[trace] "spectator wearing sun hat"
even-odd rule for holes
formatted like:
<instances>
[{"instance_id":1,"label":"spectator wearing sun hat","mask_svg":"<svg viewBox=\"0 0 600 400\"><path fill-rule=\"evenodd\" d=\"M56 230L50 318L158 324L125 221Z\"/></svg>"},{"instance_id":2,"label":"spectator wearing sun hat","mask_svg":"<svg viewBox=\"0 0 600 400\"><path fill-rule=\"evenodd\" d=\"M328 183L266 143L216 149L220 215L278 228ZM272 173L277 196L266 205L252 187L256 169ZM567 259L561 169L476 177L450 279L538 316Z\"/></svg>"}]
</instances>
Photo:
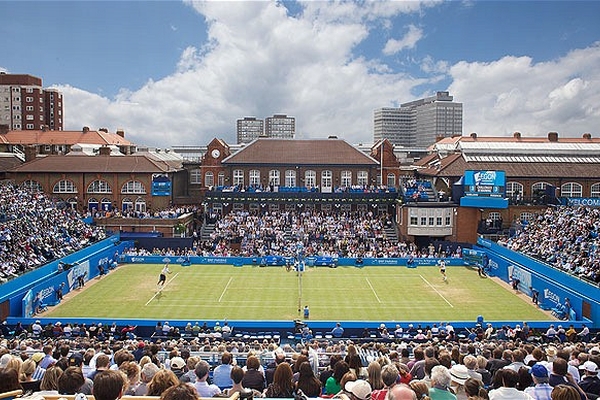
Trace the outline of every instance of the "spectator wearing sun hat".
<instances>
[{"instance_id":1,"label":"spectator wearing sun hat","mask_svg":"<svg viewBox=\"0 0 600 400\"><path fill-rule=\"evenodd\" d=\"M371 396L372 389L369 383L365 380L359 379L360 380L346 382L344 388L346 392L350 395L350 400L369 400Z\"/></svg>"},{"instance_id":2,"label":"spectator wearing sun hat","mask_svg":"<svg viewBox=\"0 0 600 400\"><path fill-rule=\"evenodd\" d=\"M186 363L184 359L180 357L172 357L169 364L170 368L175 374L177 378L181 380L181 377L185 374L186 370Z\"/></svg>"},{"instance_id":3,"label":"spectator wearing sun hat","mask_svg":"<svg viewBox=\"0 0 600 400\"><path fill-rule=\"evenodd\" d=\"M586 393L590 393L595 395L600 396L600 379L598 376L598 367L596 363L592 361L585 361L580 367L581 371L585 373L582 379L579 383L579 385Z\"/></svg>"},{"instance_id":4,"label":"spectator wearing sun hat","mask_svg":"<svg viewBox=\"0 0 600 400\"><path fill-rule=\"evenodd\" d=\"M44 353L39 352L35 352L30 358L36 363L36 368L32 376L32 379L41 381L46 371L47 370L43 368L39 365L40 361L44 358Z\"/></svg>"},{"instance_id":5,"label":"spectator wearing sun hat","mask_svg":"<svg viewBox=\"0 0 600 400\"><path fill-rule=\"evenodd\" d=\"M466 399L467 397L464 387L466 380L470 377L468 368L462 364L456 364L451 367L449 371L451 376L451 387L458 399Z\"/></svg>"},{"instance_id":6,"label":"spectator wearing sun hat","mask_svg":"<svg viewBox=\"0 0 600 400\"><path fill-rule=\"evenodd\" d=\"M534 385L525 389L524 392L528 394L536 400L550 400L553 387L549 385L549 374L547 369L543 364L538 363L531 366L530 372Z\"/></svg>"}]
</instances>

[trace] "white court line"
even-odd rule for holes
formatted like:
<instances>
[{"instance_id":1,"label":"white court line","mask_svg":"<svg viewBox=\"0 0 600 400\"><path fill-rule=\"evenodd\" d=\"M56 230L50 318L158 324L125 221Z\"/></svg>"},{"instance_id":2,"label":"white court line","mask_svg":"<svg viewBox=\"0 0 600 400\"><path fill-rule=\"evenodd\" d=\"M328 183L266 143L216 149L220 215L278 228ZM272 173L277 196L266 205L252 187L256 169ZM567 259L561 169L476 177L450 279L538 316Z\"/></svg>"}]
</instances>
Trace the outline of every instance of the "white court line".
<instances>
[{"instance_id":1,"label":"white court line","mask_svg":"<svg viewBox=\"0 0 600 400\"><path fill-rule=\"evenodd\" d=\"M433 286L421 275L419 275L423 281L435 291L451 308L455 308L454 307L439 291Z\"/></svg>"},{"instance_id":2,"label":"white court line","mask_svg":"<svg viewBox=\"0 0 600 400\"><path fill-rule=\"evenodd\" d=\"M168 284L176 278L179 273L178 271L174 276L161 287L152 297L145 305L146 306L161 292Z\"/></svg>"},{"instance_id":3,"label":"white court line","mask_svg":"<svg viewBox=\"0 0 600 400\"><path fill-rule=\"evenodd\" d=\"M222 299L228 288L228 287L232 281L233 277L230 277L230 278L221 295L218 300L218 302L221 302Z\"/></svg>"},{"instance_id":4,"label":"white court line","mask_svg":"<svg viewBox=\"0 0 600 400\"><path fill-rule=\"evenodd\" d=\"M369 279L367 278L365 278L368 284L376 298L379 303L381 303L381 301L374 289Z\"/></svg>"}]
</instances>

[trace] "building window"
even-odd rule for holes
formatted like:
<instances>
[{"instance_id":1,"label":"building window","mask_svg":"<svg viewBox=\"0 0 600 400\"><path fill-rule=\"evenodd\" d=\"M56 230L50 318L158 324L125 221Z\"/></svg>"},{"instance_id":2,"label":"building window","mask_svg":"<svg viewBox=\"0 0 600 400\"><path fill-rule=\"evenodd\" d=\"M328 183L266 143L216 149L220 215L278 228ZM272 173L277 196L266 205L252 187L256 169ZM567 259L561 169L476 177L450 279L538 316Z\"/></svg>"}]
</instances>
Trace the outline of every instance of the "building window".
<instances>
[{"instance_id":1,"label":"building window","mask_svg":"<svg viewBox=\"0 0 600 400\"><path fill-rule=\"evenodd\" d=\"M582 197L583 193L582 185L578 183L574 182L568 182L562 185L561 186L561 197Z\"/></svg>"},{"instance_id":2,"label":"building window","mask_svg":"<svg viewBox=\"0 0 600 400\"><path fill-rule=\"evenodd\" d=\"M138 213L145 213L146 211L146 201L142 198L138 197L135 201L134 208L135 206L135 211Z\"/></svg>"},{"instance_id":3,"label":"building window","mask_svg":"<svg viewBox=\"0 0 600 400\"><path fill-rule=\"evenodd\" d=\"M545 190L547 186L551 186L551 184L546 182L536 182L538 183L534 183L531 187L532 191L532 193L535 193L541 191L545 191Z\"/></svg>"},{"instance_id":4,"label":"building window","mask_svg":"<svg viewBox=\"0 0 600 400\"><path fill-rule=\"evenodd\" d=\"M217 185L222 187L223 186L225 185L225 173L223 172L219 172L218 175L218 180Z\"/></svg>"},{"instance_id":5,"label":"building window","mask_svg":"<svg viewBox=\"0 0 600 400\"><path fill-rule=\"evenodd\" d=\"M387 181L386 186L391 188L395 187L396 183L396 178L395 174L391 173L388 173L387 177Z\"/></svg>"},{"instance_id":6,"label":"building window","mask_svg":"<svg viewBox=\"0 0 600 400\"><path fill-rule=\"evenodd\" d=\"M341 186L344 187L348 187L352 186L352 172L348 170L343 170L345 171L341 171Z\"/></svg>"},{"instance_id":7,"label":"building window","mask_svg":"<svg viewBox=\"0 0 600 400\"><path fill-rule=\"evenodd\" d=\"M536 216L532 213L528 212L522 212L520 215L520 221L523 222L527 222L532 221L535 217Z\"/></svg>"},{"instance_id":8,"label":"building window","mask_svg":"<svg viewBox=\"0 0 600 400\"><path fill-rule=\"evenodd\" d=\"M269 185L276 186L280 186L280 171L278 170L270 170L269 173Z\"/></svg>"},{"instance_id":9,"label":"building window","mask_svg":"<svg viewBox=\"0 0 600 400\"><path fill-rule=\"evenodd\" d=\"M32 93L34 92L33 88L26 88L26 93Z\"/></svg>"},{"instance_id":10,"label":"building window","mask_svg":"<svg viewBox=\"0 0 600 400\"><path fill-rule=\"evenodd\" d=\"M30 129L28 130L34 129L34 124L26 124L26 129Z\"/></svg>"},{"instance_id":11,"label":"building window","mask_svg":"<svg viewBox=\"0 0 600 400\"><path fill-rule=\"evenodd\" d=\"M596 198L600 197L600 183L596 183L592 185L591 184L591 188L590 197Z\"/></svg>"},{"instance_id":12,"label":"building window","mask_svg":"<svg viewBox=\"0 0 600 400\"><path fill-rule=\"evenodd\" d=\"M73 182L69 180L61 180L54 185L53 189L53 193L77 193L77 189Z\"/></svg>"},{"instance_id":13,"label":"building window","mask_svg":"<svg viewBox=\"0 0 600 400\"><path fill-rule=\"evenodd\" d=\"M131 199L127 198L126 198L122 200L122 211L125 213L130 211L133 210L133 203Z\"/></svg>"},{"instance_id":14,"label":"building window","mask_svg":"<svg viewBox=\"0 0 600 400\"><path fill-rule=\"evenodd\" d=\"M103 180L95 180L89 185L87 189L87 193L112 193L112 189L110 185L107 181Z\"/></svg>"},{"instance_id":15,"label":"building window","mask_svg":"<svg viewBox=\"0 0 600 400\"><path fill-rule=\"evenodd\" d=\"M41 184L38 182L34 180L27 180L22 183L22 188L27 190L33 193L42 192L43 192L43 188Z\"/></svg>"},{"instance_id":16,"label":"building window","mask_svg":"<svg viewBox=\"0 0 600 400\"><path fill-rule=\"evenodd\" d=\"M330 170L323 170L321 174L321 184L322 188L331 188L332 186L332 171Z\"/></svg>"},{"instance_id":17,"label":"building window","mask_svg":"<svg viewBox=\"0 0 600 400\"><path fill-rule=\"evenodd\" d=\"M409 224L412 226L417 226L418 224L418 210L416 209L411 209L413 208L409 209Z\"/></svg>"},{"instance_id":18,"label":"building window","mask_svg":"<svg viewBox=\"0 0 600 400\"><path fill-rule=\"evenodd\" d=\"M33 102L34 98L33 100L33 97L26 97L26 102Z\"/></svg>"},{"instance_id":19,"label":"building window","mask_svg":"<svg viewBox=\"0 0 600 400\"><path fill-rule=\"evenodd\" d=\"M316 171L312 170L309 170L305 171L305 177L304 186L310 189L316 187Z\"/></svg>"},{"instance_id":20,"label":"building window","mask_svg":"<svg viewBox=\"0 0 600 400\"><path fill-rule=\"evenodd\" d=\"M249 182L250 186L259 187L260 185L260 171L258 170L250 170L249 173Z\"/></svg>"},{"instance_id":21,"label":"building window","mask_svg":"<svg viewBox=\"0 0 600 400\"><path fill-rule=\"evenodd\" d=\"M490 219L492 221L500 221L502 220L500 212L489 212L488 215L488 219Z\"/></svg>"},{"instance_id":22,"label":"building window","mask_svg":"<svg viewBox=\"0 0 600 400\"><path fill-rule=\"evenodd\" d=\"M233 185L237 185L242 186L244 185L244 171L242 170L234 170L233 173Z\"/></svg>"},{"instance_id":23,"label":"building window","mask_svg":"<svg viewBox=\"0 0 600 400\"><path fill-rule=\"evenodd\" d=\"M286 170L285 173L285 186L288 187L295 187L296 185L296 171L294 170Z\"/></svg>"},{"instance_id":24,"label":"building window","mask_svg":"<svg viewBox=\"0 0 600 400\"><path fill-rule=\"evenodd\" d=\"M88 201L88 210L91 211L95 212L99 210L98 209L99 204L97 199L95 198L90 198Z\"/></svg>"},{"instance_id":25,"label":"building window","mask_svg":"<svg viewBox=\"0 0 600 400\"><path fill-rule=\"evenodd\" d=\"M515 199L519 196L521 199L523 195L523 190L524 188L522 184L518 182L507 182L506 185L506 197Z\"/></svg>"},{"instance_id":26,"label":"building window","mask_svg":"<svg viewBox=\"0 0 600 400\"><path fill-rule=\"evenodd\" d=\"M102 198L101 203L101 209L104 211L111 211L112 209L112 203L111 199L107 198Z\"/></svg>"},{"instance_id":27,"label":"building window","mask_svg":"<svg viewBox=\"0 0 600 400\"><path fill-rule=\"evenodd\" d=\"M205 173L204 182L205 180L205 186L208 187L214 186L214 173L209 171ZM196 170L192 170L190 177L191 183L197 184L201 184L200 180L200 176L196 176L195 171L201 172L200 171L199 169L194 169Z\"/></svg>"},{"instance_id":28,"label":"building window","mask_svg":"<svg viewBox=\"0 0 600 400\"><path fill-rule=\"evenodd\" d=\"M368 181L368 172L366 171L358 171L357 174L357 183L358 185L363 187L367 187L369 182Z\"/></svg>"},{"instance_id":29,"label":"building window","mask_svg":"<svg viewBox=\"0 0 600 400\"><path fill-rule=\"evenodd\" d=\"M122 187L121 192L123 194L146 194L146 190L145 187L142 182L134 180L126 182Z\"/></svg>"},{"instance_id":30,"label":"building window","mask_svg":"<svg viewBox=\"0 0 600 400\"><path fill-rule=\"evenodd\" d=\"M26 111L34 111L34 107L32 106L26 106Z\"/></svg>"},{"instance_id":31,"label":"building window","mask_svg":"<svg viewBox=\"0 0 600 400\"><path fill-rule=\"evenodd\" d=\"M201 184L202 177L201 172L202 171L198 168L195 168L190 170L190 184L197 184L197 185Z\"/></svg>"}]
</instances>

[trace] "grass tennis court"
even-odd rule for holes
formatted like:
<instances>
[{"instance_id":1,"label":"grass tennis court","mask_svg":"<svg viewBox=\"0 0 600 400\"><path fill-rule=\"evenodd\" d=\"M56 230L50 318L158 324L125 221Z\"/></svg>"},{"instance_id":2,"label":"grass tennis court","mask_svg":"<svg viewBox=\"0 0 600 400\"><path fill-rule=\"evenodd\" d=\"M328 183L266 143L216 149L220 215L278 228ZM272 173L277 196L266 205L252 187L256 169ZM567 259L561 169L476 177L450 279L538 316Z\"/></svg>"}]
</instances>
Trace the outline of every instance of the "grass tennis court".
<instances>
[{"instance_id":1,"label":"grass tennis court","mask_svg":"<svg viewBox=\"0 0 600 400\"><path fill-rule=\"evenodd\" d=\"M247 266L241 267L214 265L171 266L171 273L163 290L157 294L156 284L162 265L152 264L122 266L66 299L47 313L48 317L135 318L200 321L216 319L245 320L291 320L301 317L297 309L309 304L311 320L414 321L473 321L481 314L487 320L548 320L549 316L532 305L523 294L517 295L492 278L480 278L475 270L465 267L448 267L448 283L444 281L436 267L367 267L309 268L299 280L295 272L286 272L285 268Z\"/></svg>"}]
</instances>

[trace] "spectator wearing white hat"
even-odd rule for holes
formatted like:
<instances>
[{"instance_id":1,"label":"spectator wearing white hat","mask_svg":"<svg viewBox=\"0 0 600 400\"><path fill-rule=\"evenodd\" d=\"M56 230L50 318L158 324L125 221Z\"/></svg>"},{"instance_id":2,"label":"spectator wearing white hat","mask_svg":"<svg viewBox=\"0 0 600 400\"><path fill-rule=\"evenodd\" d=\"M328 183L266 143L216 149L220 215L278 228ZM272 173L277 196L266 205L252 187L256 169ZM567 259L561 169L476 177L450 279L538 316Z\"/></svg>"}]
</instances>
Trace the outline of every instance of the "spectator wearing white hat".
<instances>
[{"instance_id":1,"label":"spectator wearing white hat","mask_svg":"<svg viewBox=\"0 0 600 400\"><path fill-rule=\"evenodd\" d=\"M582 390L589 394L600 396L600 378L598 378L598 368L597 364L592 361L586 361L580 366L580 370L584 373L583 379L578 383Z\"/></svg>"},{"instance_id":2,"label":"spectator wearing white hat","mask_svg":"<svg viewBox=\"0 0 600 400\"><path fill-rule=\"evenodd\" d=\"M370 384L365 380L359 379L354 381L349 381L345 384L344 388L346 392L350 395L350 400L370 400L372 390Z\"/></svg>"}]
</instances>

